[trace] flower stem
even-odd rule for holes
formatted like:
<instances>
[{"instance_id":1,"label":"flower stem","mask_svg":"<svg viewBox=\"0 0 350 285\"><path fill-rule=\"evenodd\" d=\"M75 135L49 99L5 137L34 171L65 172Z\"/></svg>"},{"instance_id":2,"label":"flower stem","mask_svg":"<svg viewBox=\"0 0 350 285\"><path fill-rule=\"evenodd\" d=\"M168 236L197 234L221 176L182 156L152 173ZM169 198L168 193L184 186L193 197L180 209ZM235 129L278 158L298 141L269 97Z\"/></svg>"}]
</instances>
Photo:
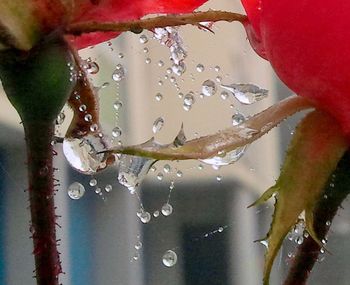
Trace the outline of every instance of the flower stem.
<instances>
[{"instance_id":1,"label":"flower stem","mask_svg":"<svg viewBox=\"0 0 350 285\"><path fill-rule=\"evenodd\" d=\"M37 285L58 285L58 276L62 271L57 249L56 234L56 220L54 200L53 163L53 151L51 143L53 136L54 126L52 122L33 121L31 122L24 122L28 162L29 190L29 195L31 218L31 229L34 246L34 250Z\"/></svg>"},{"instance_id":2,"label":"flower stem","mask_svg":"<svg viewBox=\"0 0 350 285\"><path fill-rule=\"evenodd\" d=\"M333 174L325 190L323 198L318 203L314 211L314 229L319 239L325 239L330 227L330 223L333 219L343 201L348 195L350 192L350 180L348 168L350 161L350 152L348 151L339 162L337 168ZM302 285L306 284L308 278L319 256L321 248L319 244L309 237L304 240L303 244L299 246L296 257L294 259L286 279L283 285Z\"/></svg>"},{"instance_id":3,"label":"flower stem","mask_svg":"<svg viewBox=\"0 0 350 285\"><path fill-rule=\"evenodd\" d=\"M204 12L197 12L188 14L168 15L144 19L125 22L109 22L101 23L92 21L88 22L74 23L69 25L66 29L67 34L79 35L83 33L98 32L108 32L106 31L122 32L129 31L138 33L145 29L148 30L152 30L156 28L162 28L170 26L178 26L190 24L201 26L201 22L214 22L223 21L230 22L237 21L242 23L246 21L247 17L244 15L236 13L223 11L208 11Z\"/></svg>"}]
</instances>

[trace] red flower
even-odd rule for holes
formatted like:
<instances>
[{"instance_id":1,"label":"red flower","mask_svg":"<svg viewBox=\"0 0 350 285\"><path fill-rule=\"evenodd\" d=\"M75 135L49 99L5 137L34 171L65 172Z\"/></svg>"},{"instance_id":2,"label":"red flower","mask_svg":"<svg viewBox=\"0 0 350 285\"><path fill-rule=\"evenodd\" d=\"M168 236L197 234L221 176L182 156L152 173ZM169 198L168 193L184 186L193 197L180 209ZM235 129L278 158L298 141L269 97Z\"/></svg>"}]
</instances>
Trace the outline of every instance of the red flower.
<instances>
[{"instance_id":1,"label":"red flower","mask_svg":"<svg viewBox=\"0 0 350 285\"><path fill-rule=\"evenodd\" d=\"M263 57L269 60L279 77L296 93L312 100L315 105L335 117L342 127L344 133L350 137L350 97L349 93L350 71L350 39L349 35L350 23L348 16L350 9L350 2L341 0L301 0L297 1L283 0L242 0L248 15L249 21L246 26L250 40L255 50Z\"/></svg>"},{"instance_id":2,"label":"red flower","mask_svg":"<svg viewBox=\"0 0 350 285\"><path fill-rule=\"evenodd\" d=\"M24 50L29 50L39 40L48 33L52 31L64 27L66 24L90 21L102 22L113 21L121 21L138 19L145 15L155 13L180 13L191 12L207 0L136 0L132 1L124 0L26 0L2 0L0 6L0 25L5 33L0 34L0 41L12 47ZM107 40L117 35L116 33L91 33L93 34L79 36L74 39L75 45L78 49Z\"/></svg>"}]
</instances>

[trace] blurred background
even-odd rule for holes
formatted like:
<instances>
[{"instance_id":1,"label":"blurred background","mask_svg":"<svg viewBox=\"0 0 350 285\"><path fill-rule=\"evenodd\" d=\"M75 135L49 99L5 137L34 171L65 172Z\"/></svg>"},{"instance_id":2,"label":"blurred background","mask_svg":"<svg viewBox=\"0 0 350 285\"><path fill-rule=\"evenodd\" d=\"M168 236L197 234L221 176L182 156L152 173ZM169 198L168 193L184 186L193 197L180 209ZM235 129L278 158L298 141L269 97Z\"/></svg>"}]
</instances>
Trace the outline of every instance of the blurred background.
<instances>
[{"instance_id":1,"label":"blurred background","mask_svg":"<svg viewBox=\"0 0 350 285\"><path fill-rule=\"evenodd\" d=\"M247 148L242 158L232 165L220 167L197 161L172 162L160 161L155 164L135 194L131 195L127 188L118 184L118 166L93 176L84 176L71 168L64 157L61 144L57 144L56 175L60 185L57 194L57 211L60 216L58 232L64 273L61 277L63 285L166 285L236 284L261 285L265 246L253 242L265 236L271 221L272 203L247 209L277 178L286 147L298 120L296 115ZM98 63L99 71L91 73L91 79L99 89L102 126L112 145L117 145L119 141L126 145L142 143L154 136L160 143L171 143L183 125L187 139L214 133L232 125L234 115L241 114L246 117L256 113L292 93L277 79L268 63L257 56L251 49L242 26L237 23L216 23L210 28L214 33L191 26L181 27L178 31L184 43L186 71L179 76L172 67L169 48L158 41L150 31L138 35L126 33L109 42L81 51L82 58ZM29 214L26 187L26 159L23 133L18 116L2 93L0 101L0 284L13 285L34 284L32 246L29 230ZM339 212L329 238L328 248L333 254L322 254L310 280L310 284L349 284L350 273L346 270L350 247L346 241L350 234L348 206ZM252 83L269 91L269 97L250 105L240 104L232 95L223 93L220 84ZM275 263L271 284L281 284L296 245L295 240L286 240ZM213 0L199 10L217 9L244 12L238 0ZM85 188L85 195L76 201L67 195L68 186L79 181ZM207 80L214 82L218 91L212 96L201 96L202 83ZM66 119L58 128L57 135L63 135L72 113L67 107L64 111ZM125 71L125 78L117 82L111 77L119 63ZM192 91L194 101L189 111L183 105L185 95ZM141 209L150 213L151 219L145 223L137 216ZM172 205L172 210L164 215L161 208L165 205ZM121 135L113 139L113 131L117 126L121 131ZM162 118L161 126L154 123L158 118ZM97 180L97 185L91 182L92 178Z\"/></svg>"}]
</instances>

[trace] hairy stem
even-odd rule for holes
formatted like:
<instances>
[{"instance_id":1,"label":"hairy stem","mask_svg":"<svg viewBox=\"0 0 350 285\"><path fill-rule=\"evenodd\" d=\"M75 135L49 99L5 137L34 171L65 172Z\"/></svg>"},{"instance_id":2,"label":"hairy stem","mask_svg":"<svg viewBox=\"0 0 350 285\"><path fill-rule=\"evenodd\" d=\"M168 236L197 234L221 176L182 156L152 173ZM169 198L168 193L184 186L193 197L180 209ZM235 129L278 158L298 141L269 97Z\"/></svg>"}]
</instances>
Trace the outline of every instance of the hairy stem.
<instances>
[{"instance_id":1,"label":"hairy stem","mask_svg":"<svg viewBox=\"0 0 350 285\"><path fill-rule=\"evenodd\" d=\"M307 99L299 96L293 96L279 102L265 110L255 115L242 124L220 131L215 134L202 137L185 142L182 146L177 146L173 144L163 145L147 143L134 146L119 147L106 151L108 152L129 154L152 158L160 160L175 160L198 159L204 159L214 157L221 151L228 152L251 143L258 139L280 123L281 121L299 111L314 107Z\"/></svg>"},{"instance_id":2,"label":"hairy stem","mask_svg":"<svg viewBox=\"0 0 350 285\"><path fill-rule=\"evenodd\" d=\"M34 246L35 266L37 285L58 285L58 276L62 271L57 249L56 234L56 220L54 200L53 163L53 151L51 143L53 136L53 124L50 122L24 122L26 140L28 163L29 189L29 195L31 218L31 230Z\"/></svg>"},{"instance_id":3,"label":"hairy stem","mask_svg":"<svg viewBox=\"0 0 350 285\"><path fill-rule=\"evenodd\" d=\"M178 26L190 24L201 26L201 22L214 22L223 21L230 22L237 21L242 23L246 21L247 17L244 15L236 13L223 11L208 11L204 12L198 12L187 14L169 15L161 16L139 20L135 20L126 22L113 22L99 23L94 21L70 24L66 29L67 34L79 35L83 33L98 32L108 32L106 31L122 32L129 31L138 33L145 29L148 30L152 30L156 28L162 28L170 26Z\"/></svg>"},{"instance_id":4,"label":"hairy stem","mask_svg":"<svg viewBox=\"0 0 350 285\"><path fill-rule=\"evenodd\" d=\"M324 239L330 227L330 223L333 219L343 200L347 197L350 192L350 181L348 168L350 161L350 152L348 151L340 161L324 192L324 196L318 203L314 211L314 228L319 239ZM296 257L294 259L286 279L283 285L302 285L306 284L308 278L319 256L321 248L319 244L309 237L304 240L303 244L299 246Z\"/></svg>"}]
</instances>

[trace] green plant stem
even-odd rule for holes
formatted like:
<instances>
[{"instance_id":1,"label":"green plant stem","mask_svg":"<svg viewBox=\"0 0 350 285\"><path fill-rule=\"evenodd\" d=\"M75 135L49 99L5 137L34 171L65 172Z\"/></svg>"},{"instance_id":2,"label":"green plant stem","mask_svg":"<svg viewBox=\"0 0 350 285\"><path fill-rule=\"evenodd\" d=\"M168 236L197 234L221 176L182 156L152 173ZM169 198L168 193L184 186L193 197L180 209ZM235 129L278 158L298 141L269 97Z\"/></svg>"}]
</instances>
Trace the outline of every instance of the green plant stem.
<instances>
[{"instance_id":1,"label":"green plant stem","mask_svg":"<svg viewBox=\"0 0 350 285\"><path fill-rule=\"evenodd\" d=\"M345 198L350 194L350 180L348 167L350 164L350 152L348 151L339 162L337 168L326 187L323 198L318 203L314 211L314 228L316 233L320 240L324 239L330 227L330 223L333 219ZM320 245L314 241L310 236L304 240L303 244L298 247L296 256L294 259L286 279L285 280L284 285L302 285L306 284L308 278L317 260L321 249Z\"/></svg>"},{"instance_id":2,"label":"green plant stem","mask_svg":"<svg viewBox=\"0 0 350 285\"><path fill-rule=\"evenodd\" d=\"M54 201L53 161L53 154L52 143L54 127L53 122L40 122L32 121L30 122L24 122L24 127L26 140L28 163L29 189L29 195L31 218L31 229L34 246L34 250L36 273L37 285L58 285L58 276L62 271L57 249L56 232L56 219Z\"/></svg>"}]
</instances>

